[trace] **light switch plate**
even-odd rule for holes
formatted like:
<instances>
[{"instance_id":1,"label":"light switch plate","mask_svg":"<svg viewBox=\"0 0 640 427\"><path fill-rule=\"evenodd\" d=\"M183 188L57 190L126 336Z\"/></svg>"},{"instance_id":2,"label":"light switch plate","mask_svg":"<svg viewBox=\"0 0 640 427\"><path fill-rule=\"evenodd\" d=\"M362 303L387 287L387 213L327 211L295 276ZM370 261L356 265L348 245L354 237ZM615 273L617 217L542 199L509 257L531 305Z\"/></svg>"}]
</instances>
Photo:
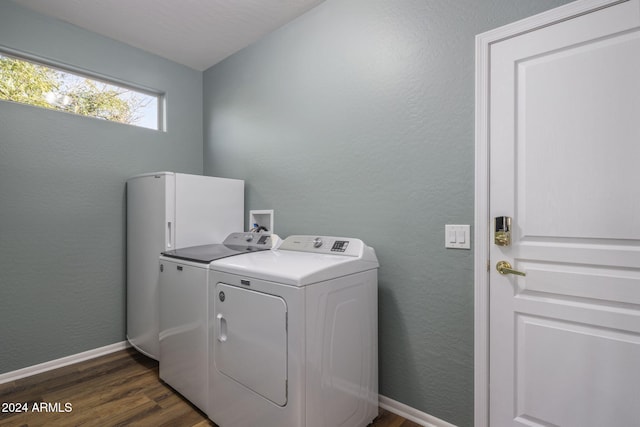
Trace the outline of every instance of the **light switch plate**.
<instances>
[{"instance_id":1,"label":"light switch plate","mask_svg":"<svg viewBox=\"0 0 640 427\"><path fill-rule=\"evenodd\" d=\"M445 227L445 248L469 249L471 248L470 241L470 225L456 225L447 224Z\"/></svg>"}]
</instances>

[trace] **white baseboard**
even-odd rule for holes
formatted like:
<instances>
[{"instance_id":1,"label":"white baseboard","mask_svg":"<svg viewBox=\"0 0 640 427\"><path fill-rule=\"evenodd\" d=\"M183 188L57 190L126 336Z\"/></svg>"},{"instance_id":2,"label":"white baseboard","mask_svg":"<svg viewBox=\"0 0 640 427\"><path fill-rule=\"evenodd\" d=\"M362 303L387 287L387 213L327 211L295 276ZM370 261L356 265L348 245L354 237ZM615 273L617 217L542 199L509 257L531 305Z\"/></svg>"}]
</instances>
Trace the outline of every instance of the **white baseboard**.
<instances>
[{"instance_id":1,"label":"white baseboard","mask_svg":"<svg viewBox=\"0 0 640 427\"><path fill-rule=\"evenodd\" d=\"M6 373L0 375L0 384L6 383L30 376L45 372L83 361L91 359L118 351L122 350L130 346L126 340L122 342L116 343L58 359L46 362Z\"/></svg>"},{"instance_id":2,"label":"white baseboard","mask_svg":"<svg viewBox=\"0 0 640 427\"><path fill-rule=\"evenodd\" d=\"M401 416L406 419L414 422L426 427L456 427L456 426L438 418L420 411L414 408L381 395L379 397L379 406L384 409Z\"/></svg>"}]
</instances>

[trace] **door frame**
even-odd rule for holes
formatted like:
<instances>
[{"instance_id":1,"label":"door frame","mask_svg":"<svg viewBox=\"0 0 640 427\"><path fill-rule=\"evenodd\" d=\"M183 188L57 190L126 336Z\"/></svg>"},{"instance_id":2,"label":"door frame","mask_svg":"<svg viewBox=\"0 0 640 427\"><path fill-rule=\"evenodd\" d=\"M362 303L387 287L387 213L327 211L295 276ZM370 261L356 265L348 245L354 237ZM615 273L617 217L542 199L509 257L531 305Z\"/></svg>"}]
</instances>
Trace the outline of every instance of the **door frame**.
<instances>
[{"instance_id":1,"label":"door frame","mask_svg":"<svg viewBox=\"0 0 640 427\"><path fill-rule=\"evenodd\" d=\"M489 363L490 359L489 346L489 273L491 266L489 251L492 240L492 220L489 216L490 174L489 140L490 52L492 44L600 9L628 1L629 0L580 0L481 34L476 36L475 101L475 206L474 221L475 225L474 238L474 412L474 427L489 427Z\"/></svg>"}]
</instances>

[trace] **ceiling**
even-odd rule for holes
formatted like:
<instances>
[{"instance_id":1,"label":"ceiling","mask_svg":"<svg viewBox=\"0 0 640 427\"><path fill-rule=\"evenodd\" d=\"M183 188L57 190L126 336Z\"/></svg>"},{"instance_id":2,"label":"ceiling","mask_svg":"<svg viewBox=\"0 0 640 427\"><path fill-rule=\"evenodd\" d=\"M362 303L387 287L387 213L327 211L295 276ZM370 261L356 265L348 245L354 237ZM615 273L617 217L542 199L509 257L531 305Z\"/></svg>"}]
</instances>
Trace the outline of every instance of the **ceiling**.
<instances>
[{"instance_id":1,"label":"ceiling","mask_svg":"<svg viewBox=\"0 0 640 427\"><path fill-rule=\"evenodd\" d=\"M17 4L111 38L201 71L206 69L292 20L325 0L90 0L12 0Z\"/></svg>"}]
</instances>

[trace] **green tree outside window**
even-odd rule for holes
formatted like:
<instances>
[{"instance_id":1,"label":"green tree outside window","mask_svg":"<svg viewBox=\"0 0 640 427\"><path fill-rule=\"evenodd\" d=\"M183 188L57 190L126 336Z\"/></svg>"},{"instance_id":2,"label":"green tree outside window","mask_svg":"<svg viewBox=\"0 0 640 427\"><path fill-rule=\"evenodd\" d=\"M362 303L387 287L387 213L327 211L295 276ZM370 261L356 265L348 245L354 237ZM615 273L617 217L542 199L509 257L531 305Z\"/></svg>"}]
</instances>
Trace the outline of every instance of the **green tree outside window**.
<instances>
[{"instance_id":1,"label":"green tree outside window","mask_svg":"<svg viewBox=\"0 0 640 427\"><path fill-rule=\"evenodd\" d=\"M157 96L148 95L143 93L54 69L43 65L6 56L0 55L0 99L36 106L64 111L81 115L127 124L131 124L158 129L157 116ZM145 115L153 115L152 119L145 122L149 123L155 121L155 125L140 124Z\"/></svg>"}]
</instances>

